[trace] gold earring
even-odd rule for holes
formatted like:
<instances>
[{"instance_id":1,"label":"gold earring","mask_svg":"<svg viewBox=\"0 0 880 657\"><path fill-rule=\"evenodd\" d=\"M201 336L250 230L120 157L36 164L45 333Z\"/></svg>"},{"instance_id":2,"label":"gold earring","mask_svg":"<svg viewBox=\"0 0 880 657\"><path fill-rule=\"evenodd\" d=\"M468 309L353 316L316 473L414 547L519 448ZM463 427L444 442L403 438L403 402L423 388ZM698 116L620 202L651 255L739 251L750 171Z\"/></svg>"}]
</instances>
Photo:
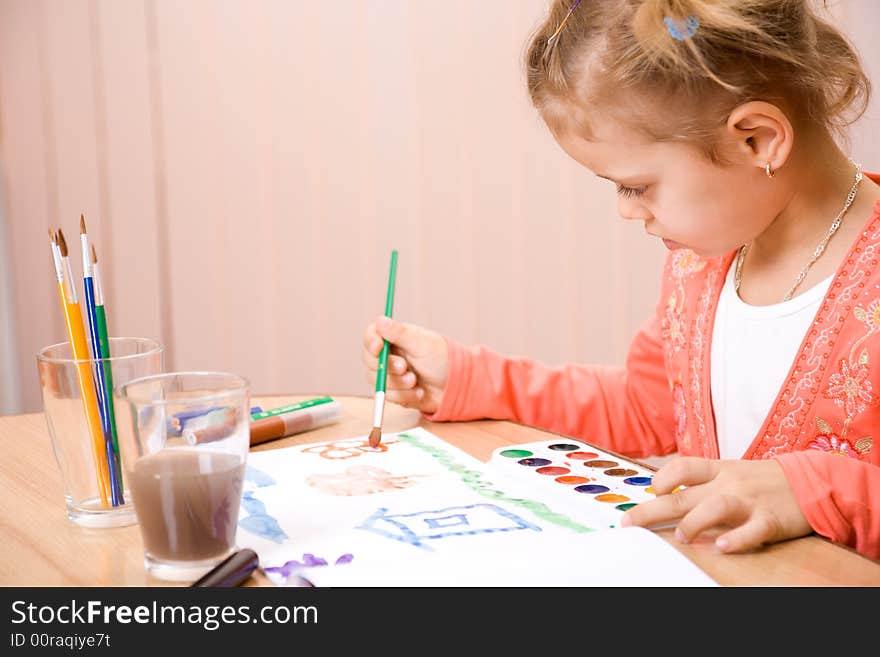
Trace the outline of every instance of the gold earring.
<instances>
[{"instance_id":1,"label":"gold earring","mask_svg":"<svg viewBox=\"0 0 880 657\"><path fill-rule=\"evenodd\" d=\"M775 174L775 173L771 168L769 161L768 161L765 166L765 172L768 178L773 178Z\"/></svg>"}]
</instances>

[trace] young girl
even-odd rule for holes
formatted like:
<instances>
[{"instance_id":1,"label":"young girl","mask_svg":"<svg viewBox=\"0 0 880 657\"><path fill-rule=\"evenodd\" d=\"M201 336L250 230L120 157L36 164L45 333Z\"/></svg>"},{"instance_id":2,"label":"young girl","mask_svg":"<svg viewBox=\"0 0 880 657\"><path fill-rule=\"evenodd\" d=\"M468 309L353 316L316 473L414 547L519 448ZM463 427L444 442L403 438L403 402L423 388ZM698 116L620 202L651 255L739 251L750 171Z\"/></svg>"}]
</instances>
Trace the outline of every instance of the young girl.
<instances>
[{"instance_id":1,"label":"young girl","mask_svg":"<svg viewBox=\"0 0 880 657\"><path fill-rule=\"evenodd\" d=\"M557 0L527 48L528 85L532 100L562 149L581 165L616 184L620 216L640 222L669 248L656 312L634 337L624 368L570 364L552 368L528 359L504 357L484 347L466 347L424 328L380 317L364 331L364 362L373 381L383 338L392 343L387 399L420 410L430 420L508 419L566 434L633 457L679 453L654 475L656 498L625 513L623 524L649 526L677 520L676 538L686 542L711 529L721 552L737 552L814 532L880 559L880 446L872 446L880 429L880 177L861 172L834 141L835 130L865 109L870 85L851 46L838 31L815 14L806 0Z\"/></svg>"}]
</instances>

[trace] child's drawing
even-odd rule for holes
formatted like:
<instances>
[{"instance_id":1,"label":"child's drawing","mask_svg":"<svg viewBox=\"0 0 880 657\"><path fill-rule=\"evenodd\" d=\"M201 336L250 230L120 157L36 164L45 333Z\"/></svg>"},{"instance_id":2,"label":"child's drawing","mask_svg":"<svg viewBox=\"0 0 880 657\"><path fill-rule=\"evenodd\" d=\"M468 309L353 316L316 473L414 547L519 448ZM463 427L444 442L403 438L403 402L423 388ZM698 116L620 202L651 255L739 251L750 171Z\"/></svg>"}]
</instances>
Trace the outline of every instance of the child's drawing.
<instances>
[{"instance_id":1,"label":"child's drawing","mask_svg":"<svg viewBox=\"0 0 880 657\"><path fill-rule=\"evenodd\" d=\"M266 513L266 508L262 501L255 497L252 490L276 485L277 481L270 475L248 464L245 471L245 484L240 507L238 527L279 544L283 543L288 537L276 519ZM243 516L246 511L249 515Z\"/></svg>"},{"instance_id":2,"label":"child's drawing","mask_svg":"<svg viewBox=\"0 0 880 657\"><path fill-rule=\"evenodd\" d=\"M326 443L313 446L302 450L302 453L316 453L323 458L334 460L353 458L360 456L365 453L379 453L387 451L388 445L395 444L397 440L387 440L375 447L371 447L368 442L362 439L350 439L348 440Z\"/></svg>"},{"instance_id":3,"label":"child's drawing","mask_svg":"<svg viewBox=\"0 0 880 657\"><path fill-rule=\"evenodd\" d=\"M381 468L370 466L351 466L341 473L312 475L306 478L306 484L330 495L345 496L366 495L403 489L416 484L418 479L427 475L406 475L396 476Z\"/></svg>"},{"instance_id":4,"label":"child's drawing","mask_svg":"<svg viewBox=\"0 0 880 657\"><path fill-rule=\"evenodd\" d=\"M264 572L270 576L274 575L281 578L282 583L287 583L289 579L303 569L329 565L326 559L316 557L311 553L303 553L302 561L296 560L289 560L284 565L276 567L267 567L263 568ZM340 565L350 563L354 558L352 554L346 553L337 558L333 565Z\"/></svg>"},{"instance_id":5,"label":"child's drawing","mask_svg":"<svg viewBox=\"0 0 880 657\"><path fill-rule=\"evenodd\" d=\"M263 502L255 497L252 491L244 491L241 502L241 510L246 511L249 515L242 517L240 512L238 527L279 544L289 539L276 519L266 513L266 508Z\"/></svg>"},{"instance_id":6,"label":"child's drawing","mask_svg":"<svg viewBox=\"0 0 880 657\"><path fill-rule=\"evenodd\" d=\"M247 464L245 474L245 481L253 485L254 487L259 488L275 485L277 482L273 477L250 465Z\"/></svg>"},{"instance_id":7,"label":"child's drawing","mask_svg":"<svg viewBox=\"0 0 880 657\"><path fill-rule=\"evenodd\" d=\"M422 541L458 536L473 535L529 529L540 532L541 528L498 506L491 504L474 504L429 511L403 514L387 514L388 508L380 508L357 528L367 530L394 540L432 551L434 549Z\"/></svg>"}]
</instances>

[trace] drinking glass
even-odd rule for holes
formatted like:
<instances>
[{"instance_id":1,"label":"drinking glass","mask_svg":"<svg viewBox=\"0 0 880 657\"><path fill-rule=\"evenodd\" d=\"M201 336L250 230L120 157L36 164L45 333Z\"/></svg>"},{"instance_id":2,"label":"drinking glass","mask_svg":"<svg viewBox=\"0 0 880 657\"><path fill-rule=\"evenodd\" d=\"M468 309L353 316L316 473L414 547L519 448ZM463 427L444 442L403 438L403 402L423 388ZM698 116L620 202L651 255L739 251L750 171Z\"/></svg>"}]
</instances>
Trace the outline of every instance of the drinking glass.
<instances>
[{"instance_id":1,"label":"drinking glass","mask_svg":"<svg viewBox=\"0 0 880 657\"><path fill-rule=\"evenodd\" d=\"M235 549L236 530L249 442L249 383L236 374L217 372L175 372L135 379L115 389L121 441L125 448L123 460L144 545L146 570L154 577L165 580L194 581L230 555Z\"/></svg>"}]
</instances>

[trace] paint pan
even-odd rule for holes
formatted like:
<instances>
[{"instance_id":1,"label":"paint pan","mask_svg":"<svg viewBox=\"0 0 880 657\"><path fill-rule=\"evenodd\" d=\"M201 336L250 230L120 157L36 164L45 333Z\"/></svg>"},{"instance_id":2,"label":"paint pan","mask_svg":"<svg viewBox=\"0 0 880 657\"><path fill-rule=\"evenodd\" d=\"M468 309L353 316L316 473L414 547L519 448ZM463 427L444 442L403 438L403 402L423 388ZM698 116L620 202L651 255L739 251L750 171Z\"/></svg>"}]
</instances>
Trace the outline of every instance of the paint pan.
<instances>
[{"instance_id":1,"label":"paint pan","mask_svg":"<svg viewBox=\"0 0 880 657\"><path fill-rule=\"evenodd\" d=\"M624 512L642 502L654 499L652 484L653 472L642 465L575 439L563 439L527 443L495 449L489 462L521 482L523 495L538 489L559 499L560 506L590 525L618 526L620 517Z\"/></svg>"}]
</instances>

